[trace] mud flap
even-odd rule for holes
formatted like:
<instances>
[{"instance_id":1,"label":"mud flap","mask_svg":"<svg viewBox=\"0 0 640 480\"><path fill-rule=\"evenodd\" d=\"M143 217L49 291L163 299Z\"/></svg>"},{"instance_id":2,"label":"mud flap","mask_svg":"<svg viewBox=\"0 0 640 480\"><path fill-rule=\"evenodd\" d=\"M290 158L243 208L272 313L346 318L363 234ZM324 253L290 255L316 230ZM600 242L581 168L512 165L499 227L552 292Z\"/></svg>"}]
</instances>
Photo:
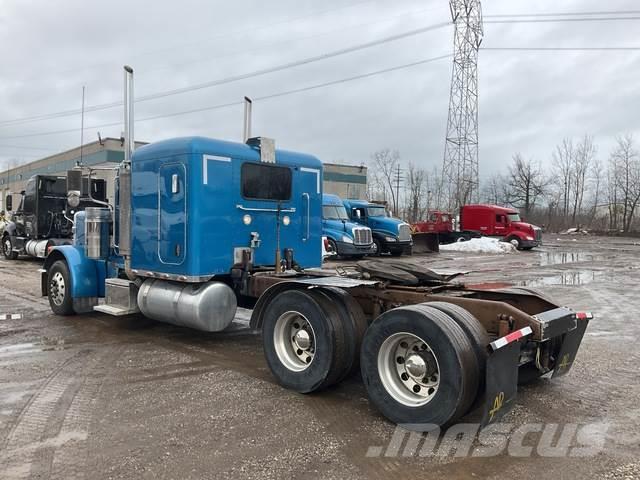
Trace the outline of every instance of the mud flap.
<instances>
[{"instance_id":1,"label":"mud flap","mask_svg":"<svg viewBox=\"0 0 640 480\"><path fill-rule=\"evenodd\" d=\"M512 342L500 348L488 356L486 367L486 386L481 427L497 421L505 415L514 405L517 394L518 371L521 346L520 342Z\"/></svg>"},{"instance_id":2,"label":"mud flap","mask_svg":"<svg viewBox=\"0 0 640 480\"><path fill-rule=\"evenodd\" d=\"M588 318L577 320L576 328L566 333L558 354L558 360L553 371L552 378L558 377L566 374L570 369L574 361L588 324Z\"/></svg>"},{"instance_id":3,"label":"mud flap","mask_svg":"<svg viewBox=\"0 0 640 480\"><path fill-rule=\"evenodd\" d=\"M438 233L413 233L412 235L413 245L412 249L413 253L435 253L439 252L439 237Z\"/></svg>"}]
</instances>

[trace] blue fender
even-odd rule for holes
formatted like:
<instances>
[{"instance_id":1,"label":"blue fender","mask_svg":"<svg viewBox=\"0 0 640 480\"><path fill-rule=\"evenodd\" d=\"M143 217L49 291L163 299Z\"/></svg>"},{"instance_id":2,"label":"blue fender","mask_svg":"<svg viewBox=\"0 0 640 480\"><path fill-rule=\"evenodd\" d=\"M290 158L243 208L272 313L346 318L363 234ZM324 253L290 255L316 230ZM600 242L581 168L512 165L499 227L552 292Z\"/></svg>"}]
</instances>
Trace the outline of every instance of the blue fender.
<instances>
[{"instance_id":1,"label":"blue fender","mask_svg":"<svg viewBox=\"0 0 640 480\"><path fill-rule=\"evenodd\" d=\"M71 278L71 287L70 294L72 298L87 297L105 297L106 262L103 260L95 260L87 258L84 254L84 248L72 245L56 246L50 252L45 261L43 269L48 270L57 260L65 260L68 266Z\"/></svg>"}]
</instances>

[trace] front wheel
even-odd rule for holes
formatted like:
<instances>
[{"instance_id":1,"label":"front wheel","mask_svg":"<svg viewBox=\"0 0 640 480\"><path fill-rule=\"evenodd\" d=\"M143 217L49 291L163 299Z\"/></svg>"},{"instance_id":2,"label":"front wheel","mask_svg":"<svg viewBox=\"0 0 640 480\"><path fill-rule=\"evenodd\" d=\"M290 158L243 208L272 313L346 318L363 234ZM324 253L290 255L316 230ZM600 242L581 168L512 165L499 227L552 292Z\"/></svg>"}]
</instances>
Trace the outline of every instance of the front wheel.
<instances>
[{"instance_id":1,"label":"front wheel","mask_svg":"<svg viewBox=\"0 0 640 480\"><path fill-rule=\"evenodd\" d=\"M4 257L8 260L14 260L18 258L18 253L13 250L13 242L10 235L8 234L3 237L3 251Z\"/></svg>"},{"instance_id":2,"label":"front wheel","mask_svg":"<svg viewBox=\"0 0 640 480\"><path fill-rule=\"evenodd\" d=\"M66 262L62 260L57 260L49 270L47 283L48 289L48 298L51 309L56 314L65 316L74 314L72 298L71 297L71 285L69 269Z\"/></svg>"},{"instance_id":3,"label":"front wheel","mask_svg":"<svg viewBox=\"0 0 640 480\"><path fill-rule=\"evenodd\" d=\"M517 237L510 237L506 240L510 243L517 249L520 250L522 247L520 239Z\"/></svg>"},{"instance_id":4,"label":"front wheel","mask_svg":"<svg viewBox=\"0 0 640 480\"><path fill-rule=\"evenodd\" d=\"M383 253L382 244L378 239L374 239L373 242L374 251L373 251L371 255L374 256L379 256Z\"/></svg>"}]
</instances>

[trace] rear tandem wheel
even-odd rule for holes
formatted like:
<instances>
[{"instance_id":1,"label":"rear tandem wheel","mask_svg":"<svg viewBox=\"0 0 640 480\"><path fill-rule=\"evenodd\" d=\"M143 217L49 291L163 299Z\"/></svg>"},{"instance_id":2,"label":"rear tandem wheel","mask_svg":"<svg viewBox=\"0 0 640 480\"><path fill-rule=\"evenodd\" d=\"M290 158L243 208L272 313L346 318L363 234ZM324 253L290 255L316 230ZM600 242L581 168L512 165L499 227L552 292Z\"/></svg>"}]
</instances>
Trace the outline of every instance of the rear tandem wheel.
<instances>
[{"instance_id":1,"label":"rear tandem wheel","mask_svg":"<svg viewBox=\"0 0 640 480\"><path fill-rule=\"evenodd\" d=\"M476 398L479 388L479 377L485 373L480 369L473 345L466 333L452 317L435 308L423 304L396 308L384 313L371 324L365 336L361 352L361 371L370 401L390 420L413 430L427 430L453 422L465 414Z\"/></svg>"}]
</instances>

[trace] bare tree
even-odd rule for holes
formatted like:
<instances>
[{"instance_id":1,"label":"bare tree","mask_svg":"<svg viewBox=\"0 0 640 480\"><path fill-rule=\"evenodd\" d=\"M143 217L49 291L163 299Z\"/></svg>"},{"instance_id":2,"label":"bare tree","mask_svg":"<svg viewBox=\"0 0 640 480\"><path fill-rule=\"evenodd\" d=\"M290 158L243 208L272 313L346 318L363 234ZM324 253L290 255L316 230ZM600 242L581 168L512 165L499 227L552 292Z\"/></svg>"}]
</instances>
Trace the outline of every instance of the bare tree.
<instances>
[{"instance_id":1,"label":"bare tree","mask_svg":"<svg viewBox=\"0 0 640 480\"><path fill-rule=\"evenodd\" d=\"M616 204L621 203L622 217L622 227L624 232L630 232L636 210L640 199L640 159L637 151L634 147L634 143L632 135L617 138L617 146L611 155L610 166L613 170L613 177L615 184L613 194ZM619 213L619 209L616 207L614 212Z\"/></svg>"},{"instance_id":2,"label":"bare tree","mask_svg":"<svg viewBox=\"0 0 640 480\"><path fill-rule=\"evenodd\" d=\"M481 192L481 197L484 202L491 204L502 205L508 202L508 181L502 174L494 174L485 182Z\"/></svg>"},{"instance_id":3,"label":"bare tree","mask_svg":"<svg viewBox=\"0 0 640 480\"><path fill-rule=\"evenodd\" d=\"M552 153L553 169L553 174L554 182L560 193L558 204L560 212L565 220L568 216L570 211L572 186L573 177L572 176L572 167L574 162L575 150L571 139L565 138L560 145L556 146L556 150Z\"/></svg>"},{"instance_id":4,"label":"bare tree","mask_svg":"<svg viewBox=\"0 0 640 480\"><path fill-rule=\"evenodd\" d=\"M575 150L571 164L571 194L573 198L572 218L572 225L576 225L576 219L582 211L585 190L591 166L594 160L597 149L593 143L592 137L585 135Z\"/></svg>"},{"instance_id":5,"label":"bare tree","mask_svg":"<svg viewBox=\"0 0 640 480\"><path fill-rule=\"evenodd\" d=\"M428 177L425 170L417 168L413 163L409 163L406 179L407 205L406 211L407 215L407 222L414 223L421 219L424 214L427 192L427 184Z\"/></svg>"},{"instance_id":6,"label":"bare tree","mask_svg":"<svg viewBox=\"0 0 640 480\"><path fill-rule=\"evenodd\" d=\"M536 164L531 160L524 160L520 153L513 155L513 163L509 168L508 178L509 192L508 202L524 211L524 215L528 217L539 198L544 192L546 185L546 181L540 164Z\"/></svg>"},{"instance_id":7,"label":"bare tree","mask_svg":"<svg viewBox=\"0 0 640 480\"><path fill-rule=\"evenodd\" d=\"M398 199L396 193L396 181L399 163L400 163L400 156L398 151L386 148L374 152L371 157L374 174L378 178L380 187L384 195L384 200L390 197L393 211L397 214L398 210ZM386 196L388 192L389 197Z\"/></svg>"}]
</instances>

